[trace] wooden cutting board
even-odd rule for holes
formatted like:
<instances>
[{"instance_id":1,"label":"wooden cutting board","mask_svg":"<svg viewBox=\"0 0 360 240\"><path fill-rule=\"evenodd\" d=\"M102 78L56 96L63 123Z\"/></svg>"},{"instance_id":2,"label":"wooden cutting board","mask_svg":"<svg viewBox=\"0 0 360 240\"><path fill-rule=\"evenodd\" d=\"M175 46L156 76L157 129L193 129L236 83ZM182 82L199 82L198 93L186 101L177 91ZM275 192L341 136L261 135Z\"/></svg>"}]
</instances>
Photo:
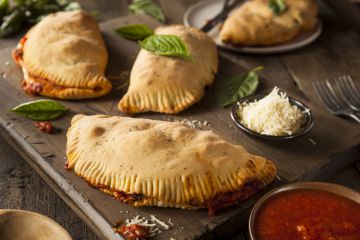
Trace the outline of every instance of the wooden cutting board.
<instances>
[{"instance_id":1,"label":"wooden cutting board","mask_svg":"<svg viewBox=\"0 0 360 240\"><path fill-rule=\"evenodd\" d=\"M355 124L332 116L305 97L293 83L282 78L262 78L259 92L269 92L275 85L287 91L289 95L299 99L309 106L313 112L315 120L313 130L307 135L294 141L274 143L253 138L237 130L230 117L230 108L220 108L216 105L213 89L208 89L204 98L197 104L177 115L169 115L153 113L140 114L133 117L139 117L172 121L184 119L206 121L211 125L204 130L212 130L231 142L244 145L250 152L263 156L274 161L278 169L278 174L283 181L277 180L269 187L237 208L209 219L206 211L191 211L148 207L144 208L134 208L123 204L109 196L91 187L73 173L64 169L66 136L66 132L72 117L75 113L93 114L124 115L116 109L118 102L125 91L122 86L128 82L131 68L139 49L137 43L123 39L114 32L113 28L132 23L145 23L153 27L159 24L146 16L129 16L104 22L101 26L110 56L107 75L114 85L112 93L101 99L77 101L61 101L71 111L52 123L62 131L51 136L40 132L34 127L34 122L20 117L7 110L23 102L38 99L26 95L19 89L19 82L22 78L22 73L11 59L11 48L0 52L0 132L27 161L94 230L105 239L115 239L112 227L116 222L139 215L145 217L153 215L166 223L170 218L175 226L157 235L155 239L173 239L225 238L246 225L249 211L257 198L266 191L285 182L323 179L334 174L339 170L359 159L360 151L360 128ZM246 64L246 68L233 62L228 58L220 57L220 70L216 80L220 81L225 77L247 70L253 66ZM14 40L14 46L18 43Z\"/></svg>"}]
</instances>

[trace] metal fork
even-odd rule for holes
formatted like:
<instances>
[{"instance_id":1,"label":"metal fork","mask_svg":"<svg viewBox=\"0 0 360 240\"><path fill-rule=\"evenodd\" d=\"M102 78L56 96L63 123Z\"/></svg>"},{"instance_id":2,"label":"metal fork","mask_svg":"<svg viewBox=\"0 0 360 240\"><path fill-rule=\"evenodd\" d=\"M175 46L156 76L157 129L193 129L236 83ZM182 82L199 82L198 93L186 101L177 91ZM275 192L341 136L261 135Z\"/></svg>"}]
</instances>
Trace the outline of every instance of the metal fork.
<instances>
[{"instance_id":1,"label":"metal fork","mask_svg":"<svg viewBox=\"0 0 360 240\"><path fill-rule=\"evenodd\" d=\"M205 32L208 32L213 28L219 23L223 21L227 18L230 11L237 6L240 2L244 2L244 0L225 0L223 3L221 12L211 19L207 21L207 23L202 27L200 29Z\"/></svg>"},{"instance_id":2,"label":"metal fork","mask_svg":"<svg viewBox=\"0 0 360 240\"><path fill-rule=\"evenodd\" d=\"M342 94L349 105L354 111L360 111L360 91L353 80L352 79L350 75L344 75L346 76L341 76L337 79L335 81L336 85L335 85L341 94Z\"/></svg>"},{"instance_id":3,"label":"metal fork","mask_svg":"<svg viewBox=\"0 0 360 240\"><path fill-rule=\"evenodd\" d=\"M328 80L324 80L326 81L319 81L314 83L313 85L315 89L318 93L320 97L325 104L328 110L334 115L350 117L352 118L359 123L360 123L360 114L357 114L350 106L342 96L336 93L331 85Z\"/></svg>"}]
</instances>

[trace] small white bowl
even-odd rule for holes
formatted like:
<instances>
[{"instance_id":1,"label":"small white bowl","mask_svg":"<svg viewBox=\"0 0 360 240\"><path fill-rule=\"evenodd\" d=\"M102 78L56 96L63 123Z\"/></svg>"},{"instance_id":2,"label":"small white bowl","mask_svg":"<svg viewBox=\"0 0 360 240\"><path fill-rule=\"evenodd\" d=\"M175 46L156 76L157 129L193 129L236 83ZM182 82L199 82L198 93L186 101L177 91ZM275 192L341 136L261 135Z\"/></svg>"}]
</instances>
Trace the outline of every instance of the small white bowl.
<instances>
[{"instance_id":1,"label":"small white bowl","mask_svg":"<svg viewBox=\"0 0 360 240\"><path fill-rule=\"evenodd\" d=\"M0 239L3 240L72 240L71 236L57 223L51 219L45 216L32 212L20 210L6 209L0 209Z\"/></svg>"}]
</instances>

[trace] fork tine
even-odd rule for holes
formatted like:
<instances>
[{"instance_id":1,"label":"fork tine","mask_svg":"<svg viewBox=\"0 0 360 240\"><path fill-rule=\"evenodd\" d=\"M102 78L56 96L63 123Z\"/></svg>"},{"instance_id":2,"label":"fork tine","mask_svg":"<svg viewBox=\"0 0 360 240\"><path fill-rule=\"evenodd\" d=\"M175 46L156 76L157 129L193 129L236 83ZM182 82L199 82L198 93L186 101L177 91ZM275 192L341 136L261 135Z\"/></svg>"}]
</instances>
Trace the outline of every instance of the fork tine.
<instances>
[{"instance_id":1,"label":"fork tine","mask_svg":"<svg viewBox=\"0 0 360 240\"><path fill-rule=\"evenodd\" d=\"M326 85L327 89L330 93L331 96L334 101L338 106L340 108L346 108L347 104L344 98L343 98L335 92L335 91L332 86L327 79L326 81L325 79L325 83L324 84Z\"/></svg>"},{"instance_id":2,"label":"fork tine","mask_svg":"<svg viewBox=\"0 0 360 240\"><path fill-rule=\"evenodd\" d=\"M360 91L356 85L355 84L351 77L352 76L347 75L347 76L343 78L345 78L347 83L348 83L347 85L349 89L350 93L351 92L353 100L354 100L354 103L356 103L357 107L360 107Z\"/></svg>"},{"instance_id":3,"label":"fork tine","mask_svg":"<svg viewBox=\"0 0 360 240\"><path fill-rule=\"evenodd\" d=\"M335 107L336 110L340 109L343 106L336 96L336 95L332 89L330 83L326 80L320 82L320 86L321 86L325 95L328 99L328 101L332 102Z\"/></svg>"},{"instance_id":4,"label":"fork tine","mask_svg":"<svg viewBox=\"0 0 360 240\"><path fill-rule=\"evenodd\" d=\"M327 96L327 95L324 91L324 89L321 83L321 81L317 81L319 82L315 82L313 85L315 89L318 93L319 94L321 99L325 105L329 110L333 112L336 111L337 108L332 101L331 102Z\"/></svg>"},{"instance_id":5,"label":"fork tine","mask_svg":"<svg viewBox=\"0 0 360 240\"><path fill-rule=\"evenodd\" d=\"M357 103L358 102L352 91L349 86L351 84L347 81L347 77L345 76L340 76L336 81L336 85L339 87L340 91L349 104L354 110L358 110Z\"/></svg>"}]
</instances>

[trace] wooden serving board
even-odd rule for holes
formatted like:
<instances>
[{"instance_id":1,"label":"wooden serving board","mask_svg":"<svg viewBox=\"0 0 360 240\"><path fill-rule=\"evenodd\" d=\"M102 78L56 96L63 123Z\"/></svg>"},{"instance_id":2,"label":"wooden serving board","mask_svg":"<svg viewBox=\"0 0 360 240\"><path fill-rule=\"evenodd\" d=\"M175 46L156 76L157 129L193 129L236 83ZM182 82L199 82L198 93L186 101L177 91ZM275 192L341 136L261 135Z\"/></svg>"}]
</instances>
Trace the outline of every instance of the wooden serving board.
<instances>
[{"instance_id":1,"label":"wooden serving board","mask_svg":"<svg viewBox=\"0 0 360 240\"><path fill-rule=\"evenodd\" d=\"M61 129L60 134L48 135L38 131L30 120L24 119L8 111L12 107L24 102L37 99L26 95L19 89L19 82L22 78L22 73L11 59L11 48L0 52L0 132L28 162L93 229L104 239L117 239L111 227L117 222L138 215L146 217L153 215L166 222L170 219L174 223L173 227L156 236L156 239L200 239L226 238L246 224L249 210L257 198L267 190L285 182L322 179L332 175L339 170L359 159L360 149L360 129L357 125L332 116L304 96L300 90L290 81L285 80L269 70L261 80L259 92L268 92L276 85L287 91L289 95L299 99L309 106L313 112L315 119L314 127L309 134L299 139L287 142L269 142L253 138L239 131L232 122L230 115L230 108L219 108L216 104L213 89L208 89L204 98L197 104L177 115L169 115L153 113L140 114L133 117L139 117L172 121L184 119L206 121L212 125L203 129L212 130L231 142L245 146L250 152L263 156L274 161L278 169L278 174L283 181L277 180L268 188L234 209L209 219L206 211L192 211L149 207L135 208L125 205L96 189L91 187L73 173L64 169L66 136L66 131L73 115L77 113L92 114L124 115L116 109L118 102L126 90L120 87L129 80L129 72L139 50L137 43L125 40L114 33L113 29L122 25L133 23L145 23L153 27L159 24L146 16L129 16L108 21L100 24L110 56L107 75L114 85L112 93L101 99L77 101L61 101L71 112L53 122L54 126ZM221 81L224 77L244 71L256 66L247 63L237 64L222 52L220 60L220 70L216 80ZM265 69L268 63L264 62ZM276 80L270 77L277 76Z\"/></svg>"}]
</instances>

